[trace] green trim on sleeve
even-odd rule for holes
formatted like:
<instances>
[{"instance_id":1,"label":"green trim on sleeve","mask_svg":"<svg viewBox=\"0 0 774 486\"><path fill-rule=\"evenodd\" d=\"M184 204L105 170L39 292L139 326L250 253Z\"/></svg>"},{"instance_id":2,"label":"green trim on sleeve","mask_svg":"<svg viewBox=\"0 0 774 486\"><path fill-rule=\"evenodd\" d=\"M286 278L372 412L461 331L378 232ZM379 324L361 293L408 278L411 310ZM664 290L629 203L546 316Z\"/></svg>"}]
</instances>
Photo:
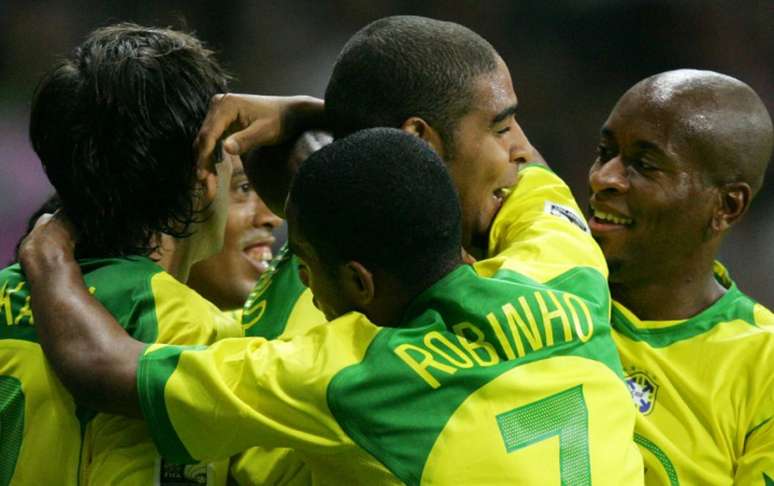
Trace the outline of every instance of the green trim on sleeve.
<instances>
[{"instance_id":1,"label":"green trim on sleeve","mask_svg":"<svg viewBox=\"0 0 774 486\"><path fill-rule=\"evenodd\" d=\"M169 345L148 353L144 352L139 356L137 372L137 388L140 405L143 415L148 423L148 428L153 440L161 455L171 462L178 464L191 464L197 462L187 450L177 434L169 416L165 399L165 390L168 380L176 370L181 354L186 351L206 349L204 345L192 346L173 346Z\"/></svg>"}]
</instances>

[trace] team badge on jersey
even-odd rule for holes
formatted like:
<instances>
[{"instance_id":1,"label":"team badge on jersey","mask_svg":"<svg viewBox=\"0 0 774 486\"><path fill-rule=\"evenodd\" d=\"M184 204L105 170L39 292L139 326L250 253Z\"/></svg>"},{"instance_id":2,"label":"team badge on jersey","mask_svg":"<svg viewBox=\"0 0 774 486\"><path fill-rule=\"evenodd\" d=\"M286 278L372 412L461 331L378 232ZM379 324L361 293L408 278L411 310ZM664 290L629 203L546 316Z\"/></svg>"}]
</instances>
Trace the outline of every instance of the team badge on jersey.
<instances>
[{"instance_id":1,"label":"team badge on jersey","mask_svg":"<svg viewBox=\"0 0 774 486\"><path fill-rule=\"evenodd\" d=\"M587 233L591 233L584 218L576 213L572 208L550 201L545 201L544 208L545 213L553 215L565 219Z\"/></svg>"},{"instance_id":2,"label":"team badge on jersey","mask_svg":"<svg viewBox=\"0 0 774 486\"><path fill-rule=\"evenodd\" d=\"M643 372L634 372L626 376L626 382L633 400L640 413L647 415L651 413L655 405L658 390L659 386Z\"/></svg>"}]
</instances>

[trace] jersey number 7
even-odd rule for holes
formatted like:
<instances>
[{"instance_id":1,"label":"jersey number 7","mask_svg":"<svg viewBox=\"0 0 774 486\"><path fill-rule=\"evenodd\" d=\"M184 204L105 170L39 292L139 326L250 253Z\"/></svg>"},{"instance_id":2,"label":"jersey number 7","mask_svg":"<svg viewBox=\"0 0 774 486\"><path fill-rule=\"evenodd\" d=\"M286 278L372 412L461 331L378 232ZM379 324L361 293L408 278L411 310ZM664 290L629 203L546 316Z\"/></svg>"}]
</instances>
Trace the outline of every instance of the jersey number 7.
<instances>
[{"instance_id":1,"label":"jersey number 7","mask_svg":"<svg viewBox=\"0 0 774 486\"><path fill-rule=\"evenodd\" d=\"M571 388L496 416L497 422L508 453L559 435L560 465L561 484L582 485L591 485L588 431L588 414L581 385Z\"/></svg>"}]
</instances>

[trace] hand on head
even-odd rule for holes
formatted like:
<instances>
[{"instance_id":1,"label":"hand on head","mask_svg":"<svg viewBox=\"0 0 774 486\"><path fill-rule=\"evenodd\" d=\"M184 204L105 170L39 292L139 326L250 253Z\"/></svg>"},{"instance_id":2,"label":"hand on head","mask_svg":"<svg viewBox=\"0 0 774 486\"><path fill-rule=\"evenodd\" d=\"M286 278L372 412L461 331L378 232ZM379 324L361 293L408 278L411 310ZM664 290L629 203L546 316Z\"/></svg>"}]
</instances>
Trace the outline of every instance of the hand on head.
<instances>
[{"instance_id":1,"label":"hand on head","mask_svg":"<svg viewBox=\"0 0 774 486\"><path fill-rule=\"evenodd\" d=\"M218 140L228 134L223 144L224 150L233 155L240 155L260 145L273 145L292 138L305 129L321 125L323 114L323 101L316 98L304 96L284 97L235 94L217 94L211 101L209 111L194 143L197 150L200 165L210 158Z\"/></svg>"}]
</instances>

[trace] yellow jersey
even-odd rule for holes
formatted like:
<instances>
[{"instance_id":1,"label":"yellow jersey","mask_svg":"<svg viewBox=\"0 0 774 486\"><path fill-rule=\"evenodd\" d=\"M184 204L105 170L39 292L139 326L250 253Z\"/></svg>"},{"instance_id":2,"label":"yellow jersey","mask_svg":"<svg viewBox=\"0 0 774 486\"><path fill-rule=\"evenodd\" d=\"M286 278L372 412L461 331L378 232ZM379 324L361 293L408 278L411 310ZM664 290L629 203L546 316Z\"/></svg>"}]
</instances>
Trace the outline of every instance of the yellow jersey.
<instances>
[{"instance_id":1,"label":"yellow jersey","mask_svg":"<svg viewBox=\"0 0 774 486\"><path fill-rule=\"evenodd\" d=\"M690 319L673 321L642 321L618 302L614 303L612 318L615 338L633 398L640 413L637 419L635 440L641 448L646 468L645 478L648 485L724 485L767 486L774 483L774 354L774 314L741 292L720 264L715 265L716 279L727 288L726 293L710 307Z\"/></svg>"},{"instance_id":2,"label":"yellow jersey","mask_svg":"<svg viewBox=\"0 0 774 486\"><path fill-rule=\"evenodd\" d=\"M226 339L208 348L150 345L139 361L137 383L141 406L159 451L178 462L218 459L255 446L292 448L310 469L315 484L561 484L642 485L642 459L632 438L635 416L609 328L610 301L603 256L586 229L568 187L548 169L530 166L494 221L490 245L496 257L472 267L460 266L417 297L396 327L378 327L356 311L288 340Z\"/></svg>"},{"instance_id":3,"label":"yellow jersey","mask_svg":"<svg viewBox=\"0 0 774 486\"><path fill-rule=\"evenodd\" d=\"M0 271L0 435L0 485L153 484L226 484L227 463L182 466L166 463L158 454L149 436L146 422L108 414L97 414L76 405L49 366L37 341L27 284L18 264ZM135 338L147 342L190 343L210 344L221 338L242 335L238 322L226 318L211 304L145 257L80 260L86 283L94 295Z\"/></svg>"}]
</instances>

